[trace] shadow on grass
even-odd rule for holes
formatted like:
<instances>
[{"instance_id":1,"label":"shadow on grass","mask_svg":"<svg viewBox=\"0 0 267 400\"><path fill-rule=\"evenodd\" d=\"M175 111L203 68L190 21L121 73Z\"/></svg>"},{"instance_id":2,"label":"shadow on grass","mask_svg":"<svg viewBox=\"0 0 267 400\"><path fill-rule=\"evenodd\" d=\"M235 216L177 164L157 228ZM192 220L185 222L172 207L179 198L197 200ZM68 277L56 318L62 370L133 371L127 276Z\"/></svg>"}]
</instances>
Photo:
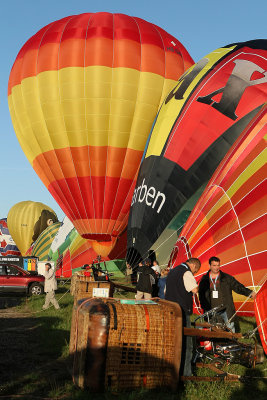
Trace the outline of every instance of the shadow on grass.
<instances>
[{"instance_id":1,"label":"shadow on grass","mask_svg":"<svg viewBox=\"0 0 267 400\"><path fill-rule=\"evenodd\" d=\"M257 370L253 369L247 369L245 375L241 380L243 384L242 388L238 388L233 391L229 399L230 400L240 400L249 399L266 400L267 396L267 383L266 374L264 377L264 372L258 368Z\"/></svg>"},{"instance_id":2,"label":"shadow on grass","mask_svg":"<svg viewBox=\"0 0 267 400\"><path fill-rule=\"evenodd\" d=\"M18 313L9 318L2 316L0 320L0 371L0 397L5 396L10 400L22 396L29 400L34 397L49 399L69 399L86 400L118 399L131 400L138 399L155 400L164 398L170 400L179 399L177 391L175 394L163 389L150 391L143 388L132 392L116 393L110 389L105 393L91 393L87 390L81 390L72 383L72 360L68 355L63 359L62 354L69 341L69 330L56 328L60 323L60 318L56 316L20 317ZM157 364L163 371L171 368L169 363L139 352L137 357L146 358L147 363L146 370L147 375ZM94 370L88 371L87 366L85 370L89 375L92 383L96 379L100 379L100 386L104 387L103 377L103 371L94 377ZM109 349L111 357L115 356L120 348ZM83 354L77 354L76 359L82 358ZM127 364L121 369L127 372Z\"/></svg>"},{"instance_id":3,"label":"shadow on grass","mask_svg":"<svg viewBox=\"0 0 267 400\"><path fill-rule=\"evenodd\" d=\"M19 317L19 312L7 315L2 314L0 321L0 380L0 395L20 393L27 392L32 395L39 395L51 390L55 377L57 380L69 378L66 363L58 360L61 356L63 348L69 339L69 331L60 329L52 329L59 322L57 317L46 316L42 316L38 318L32 317Z\"/></svg>"},{"instance_id":4,"label":"shadow on grass","mask_svg":"<svg viewBox=\"0 0 267 400\"><path fill-rule=\"evenodd\" d=\"M14 295L11 295L0 293L0 310L7 310L5 309L16 307L22 304L25 300L25 295L18 294Z\"/></svg>"}]
</instances>

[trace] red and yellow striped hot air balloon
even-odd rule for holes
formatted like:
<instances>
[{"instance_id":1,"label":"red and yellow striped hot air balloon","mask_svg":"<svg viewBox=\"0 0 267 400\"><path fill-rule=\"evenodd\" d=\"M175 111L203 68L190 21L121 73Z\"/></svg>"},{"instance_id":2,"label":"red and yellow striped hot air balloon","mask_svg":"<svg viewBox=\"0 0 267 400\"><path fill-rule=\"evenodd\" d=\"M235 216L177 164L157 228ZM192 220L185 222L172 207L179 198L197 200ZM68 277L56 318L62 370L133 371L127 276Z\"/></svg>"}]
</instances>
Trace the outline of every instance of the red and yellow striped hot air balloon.
<instances>
[{"instance_id":1,"label":"red and yellow striped hot air balloon","mask_svg":"<svg viewBox=\"0 0 267 400\"><path fill-rule=\"evenodd\" d=\"M198 257L201 261L202 265L198 275L200 278L209 268L208 259L213 256L219 257L221 261L221 270L234 276L247 287L256 290L262 285L266 279L267 247L266 217L267 201L266 172L267 108L266 104L249 124L218 167L187 221L174 248L171 263L173 267L191 257ZM234 294L235 305L240 314L248 315L254 313L253 300L248 301L243 307L244 297Z\"/></svg>"},{"instance_id":2,"label":"red and yellow striped hot air balloon","mask_svg":"<svg viewBox=\"0 0 267 400\"><path fill-rule=\"evenodd\" d=\"M137 173L146 141L161 102L175 85L177 80L194 62L179 41L157 26L139 18L102 12L69 16L46 26L29 39L19 52L10 74L8 89L8 102L14 128L22 148L33 167L45 185L74 225L82 237L102 243L98 254L108 254L118 236L127 226L131 197L126 195L133 192Z\"/></svg>"}]
</instances>

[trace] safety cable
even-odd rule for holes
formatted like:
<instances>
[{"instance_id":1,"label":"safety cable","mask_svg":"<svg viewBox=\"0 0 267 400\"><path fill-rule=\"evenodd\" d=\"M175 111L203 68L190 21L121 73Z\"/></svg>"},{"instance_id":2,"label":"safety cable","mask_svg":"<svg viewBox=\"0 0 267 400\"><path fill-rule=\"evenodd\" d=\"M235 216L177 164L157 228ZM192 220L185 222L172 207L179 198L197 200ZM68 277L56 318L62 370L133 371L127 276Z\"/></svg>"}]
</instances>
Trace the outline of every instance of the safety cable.
<instances>
[{"instance_id":1,"label":"safety cable","mask_svg":"<svg viewBox=\"0 0 267 400\"><path fill-rule=\"evenodd\" d=\"M267 318L265 318L265 320L260 323L260 324L256 326L256 328L251 331L247 332L246 336L250 337L249 338L253 336L259 328L260 328L267 322Z\"/></svg>"},{"instance_id":2,"label":"safety cable","mask_svg":"<svg viewBox=\"0 0 267 400\"><path fill-rule=\"evenodd\" d=\"M247 302L250 299L253 292L251 292L244 302L240 305L240 306L228 321L229 324L232 320L240 310ZM267 278L267 272L258 284L259 285L256 285L261 287L265 282ZM256 295L259 291L260 289L260 287L256 293Z\"/></svg>"}]
</instances>

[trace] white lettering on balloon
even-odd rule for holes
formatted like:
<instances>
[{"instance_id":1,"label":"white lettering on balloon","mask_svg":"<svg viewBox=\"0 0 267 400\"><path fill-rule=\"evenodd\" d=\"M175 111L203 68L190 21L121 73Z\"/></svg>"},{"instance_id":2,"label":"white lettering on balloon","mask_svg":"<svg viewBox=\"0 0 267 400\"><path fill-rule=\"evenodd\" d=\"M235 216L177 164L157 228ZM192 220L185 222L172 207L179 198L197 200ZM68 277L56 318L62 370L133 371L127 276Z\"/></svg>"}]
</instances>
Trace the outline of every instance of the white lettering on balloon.
<instances>
[{"instance_id":1,"label":"white lettering on balloon","mask_svg":"<svg viewBox=\"0 0 267 400\"><path fill-rule=\"evenodd\" d=\"M134 194L133 194L131 206L135 204L136 202L141 203L145 201L146 205L150 207L155 208L158 214L160 212L165 202L166 198L166 196L162 193L161 192L156 190L155 187L151 186L152 187L147 188L147 185L145 185L145 179L143 179L142 185L137 187L134 191Z\"/></svg>"}]
</instances>

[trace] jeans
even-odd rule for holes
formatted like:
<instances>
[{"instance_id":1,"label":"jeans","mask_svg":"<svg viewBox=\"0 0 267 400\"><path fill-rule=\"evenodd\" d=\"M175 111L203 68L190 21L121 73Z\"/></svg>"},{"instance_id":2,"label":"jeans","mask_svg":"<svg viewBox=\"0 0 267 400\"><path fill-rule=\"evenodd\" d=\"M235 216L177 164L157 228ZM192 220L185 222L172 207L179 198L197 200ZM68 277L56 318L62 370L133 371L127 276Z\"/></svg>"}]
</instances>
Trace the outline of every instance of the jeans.
<instances>
[{"instance_id":1,"label":"jeans","mask_svg":"<svg viewBox=\"0 0 267 400\"><path fill-rule=\"evenodd\" d=\"M234 333L235 333L235 326L233 321L231 321L230 324L228 318L227 313L226 311L219 313L220 316L224 321L227 327Z\"/></svg>"},{"instance_id":2,"label":"jeans","mask_svg":"<svg viewBox=\"0 0 267 400\"><path fill-rule=\"evenodd\" d=\"M193 351L193 340L191 336L187 336L183 335L182 351L181 364L180 371L180 375L185 376L192 376L192 366L191 366ZM185 315L184 313L183 318L183 326L190 328L191 324L190 315Z\"/></svg>"}]
</instances>

